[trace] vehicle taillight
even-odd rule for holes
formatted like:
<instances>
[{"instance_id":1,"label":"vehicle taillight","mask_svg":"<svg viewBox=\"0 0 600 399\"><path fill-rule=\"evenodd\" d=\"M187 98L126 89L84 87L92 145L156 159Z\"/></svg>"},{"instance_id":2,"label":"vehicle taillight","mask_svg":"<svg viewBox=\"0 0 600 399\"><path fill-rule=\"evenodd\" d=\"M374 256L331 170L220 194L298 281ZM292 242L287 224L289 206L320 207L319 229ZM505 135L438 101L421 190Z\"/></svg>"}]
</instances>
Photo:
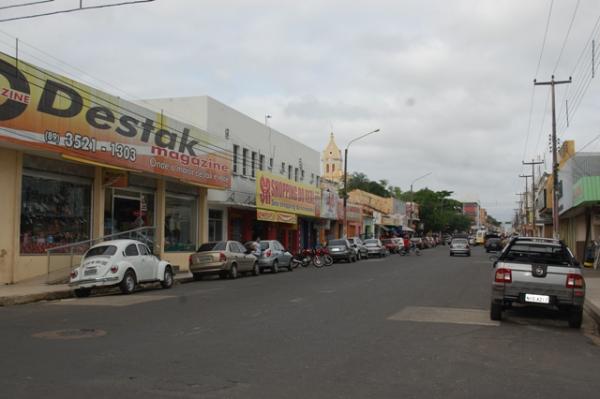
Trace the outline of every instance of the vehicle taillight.
<instances>
[{"instance_id":1,"label":"vehicle taillight","mask_svg":"<svg viewBox=\"0 0 600 399\"><path fill-rule=\"evenodd\" d=\"M511 269L501 268L496 270L495 275L495 282L500 283L511 283L512 281L512 274Z\"/></svg>"},{"instance_id":2,"label":"vehicle taillight","mask_svg":"<svg viewBox=\"0 0 600 399\"><path fill-rule=\"evenodd\" d=\"M190 263L188 263L190 267L192 265L193 261L192 255L190 255L188 261Z\"/></svg>"},{"instance_id":3,"label":"vehicle taillight","mask_svg":"<svg viewBox=\"0 0 600 399\"><path fill-rule=\"evenodd\" d=\"M272 253L271 249L269 249L265 252L265 256L268 257L269 257L273 254Z\"/></svg>"},{"instance_id":4,"label":"vehicle taillight","mask_svg":"<svg viewBox=\"0 0 600 399\"><path fill-rule=\"evenodd\" d=\"M78 273L77 269L73 270L70 274L70 278L73 279L77 277Z\"/></svg>"},{"instance_id":5,"label":"vehicle taillight","mask_svg":"<svg viewBox=\"0 0 600 399\"><path fill-rule=\"evenodd\" d=\"M227 258L225 254L226 253L220 252L219 256L219 260L220 262L224 262L227 261Z\"/></svg>"},{"instance_id":6,"label":"vehicle taillight","mask_svg":"<svg viewBox=\"0 0 600 399\"><path fill-rule=\"evenodd\" d=\"M584 286L584 281L583 276L582 276L578 274L568 274L567 276L566 283L566 287L569 288L583 288Z\"/></svg>"},{"instance_id":7,"label":"vehicle taillight","mask_svg":"<svg viewBox=\"0 0 600 399\"><path fill-rule=\"evenodd\" d=\"M110 270L112 273L116 273L117 272L119 268L118 269L118 265L114 265L112 266L111 266Z\"/></svg>"}]
</instances>

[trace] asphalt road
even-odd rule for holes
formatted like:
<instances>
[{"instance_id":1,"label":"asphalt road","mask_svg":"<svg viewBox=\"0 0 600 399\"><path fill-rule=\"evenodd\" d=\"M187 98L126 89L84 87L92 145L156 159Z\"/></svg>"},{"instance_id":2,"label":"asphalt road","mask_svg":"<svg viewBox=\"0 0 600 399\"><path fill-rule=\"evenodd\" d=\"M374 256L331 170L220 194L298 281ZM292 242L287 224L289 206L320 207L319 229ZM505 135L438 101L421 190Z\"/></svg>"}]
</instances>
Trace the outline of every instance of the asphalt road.
<instances>
[{"instance_id":1,"label":"asphalt road","mask_svg":"<svg viewBox=\"0 0 600 399\"><path fill-rule=\"evenodd\" d=\"M490 262L479 247L472 257L449 257L445 247L424 251L422 257L397 255L350 264L340 263L325 269L310 268L225 281L214 280L189 283L166 290L150 288L129 296L113 295L0 308L0 398L8 398L342 398L596 398L600 397L600 349L597 337L588 334L594 326L587 319L583 330L569 330L565 317L557 320L527 309L509 312L501 324L489 321L489 294Z\"/></svg>"}]
</instances>

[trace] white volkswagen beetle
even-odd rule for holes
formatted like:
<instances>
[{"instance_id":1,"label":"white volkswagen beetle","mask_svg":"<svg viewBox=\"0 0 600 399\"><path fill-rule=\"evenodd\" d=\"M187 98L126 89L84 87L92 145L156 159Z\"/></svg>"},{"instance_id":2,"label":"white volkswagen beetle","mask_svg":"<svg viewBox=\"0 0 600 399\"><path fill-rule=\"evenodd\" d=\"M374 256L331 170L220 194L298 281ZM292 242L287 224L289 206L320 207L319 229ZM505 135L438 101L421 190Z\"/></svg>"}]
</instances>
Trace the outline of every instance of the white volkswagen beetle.
<instances>
[{"instance_id":1,"label":"white volkswagen beetle","mask_svg":"<svg viewBox=\"0 0 600 399\"><path fill-rule=\"evenodd\" d=\"M103 242L92 246L84 255L80 265L71 272L69 285L74 288L74 292L77 297L86 297L90 295L92 288L118 285L123 294L131 294L139 283L160 282L163 288L170 288L173 284L174 279L172 266L168 263L153 255L147 246L139 241L123 239Z\"/></svg>"}]
</instances>

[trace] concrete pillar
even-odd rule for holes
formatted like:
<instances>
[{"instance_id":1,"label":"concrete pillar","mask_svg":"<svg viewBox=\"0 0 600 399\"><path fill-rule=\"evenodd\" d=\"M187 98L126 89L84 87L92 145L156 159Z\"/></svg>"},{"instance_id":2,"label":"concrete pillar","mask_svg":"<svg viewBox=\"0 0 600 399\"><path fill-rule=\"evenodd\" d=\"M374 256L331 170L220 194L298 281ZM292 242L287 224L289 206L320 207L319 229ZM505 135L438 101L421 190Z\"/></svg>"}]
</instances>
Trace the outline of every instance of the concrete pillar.
<instances>
[{"instance_id":1,"label":"concrete pillar","mask_svg":"<svg viewBox=\"0 0 600 399\"><path fill-rule=\"evenodd\" d=\"M154 252L162 258L164 257L165 229L166 200L166 181L162 178L157 178L156 205L156 210L155 221L154 223L156 227L155 238L155 245Z\"/></svg>"},{"instance_id":2,"label":"concrete pillar","mask_svg":"<svg viewBox=\"0 0 600 399\"><path fill-rule=\"evenodd\" d=\"M208 241L208 216L209 212L208 207L208 189L203 187L198 187L198 224L197 229L198 232L197 237L198 245Z\"/></svg>"},{"instance_id":3,"label":"concrete pillar","mask_svg":"<svg viewBox=\"0 0 600 399\"><path fill-rule=\"evenodd\" d=\"M19 255L20 220L21 206L22 164L22 152L8 149L0 148L0 188L0 219L2 222L2 229L0 229L0 283L6 283L11 284L16 282L18 278L16 267Z\"/></svg>"},{"instance_id":4,"label":"concrete pillar","mask_svg":"<svg viewBox=\"0 0 600 399\"><path fill-rule=\"evenodd\" d=\"M96 165L95 170L93 186L93 201L92 230L92 238L96 239L101 237L105 234L104 229L105 198L105 192L103 184L103 168Z\"/></svg>"}]
</instances>

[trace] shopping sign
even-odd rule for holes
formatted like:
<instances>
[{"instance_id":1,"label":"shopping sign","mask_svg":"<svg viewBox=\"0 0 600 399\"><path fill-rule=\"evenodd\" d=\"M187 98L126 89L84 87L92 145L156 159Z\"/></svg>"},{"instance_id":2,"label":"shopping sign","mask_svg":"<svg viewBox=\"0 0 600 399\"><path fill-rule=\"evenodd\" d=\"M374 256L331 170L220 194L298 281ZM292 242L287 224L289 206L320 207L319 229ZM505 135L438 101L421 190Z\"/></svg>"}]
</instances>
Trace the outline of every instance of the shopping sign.
<instances>
[{"instance_id":1,"label":"shopping sign","mask_svg":"<svg viewBox=\"0 0 600 399\"><path fill-rule=\"evenodd\" d=\"M263 171L258 171L256 175L256 204L257 208L262 209L290 213L299 215L316 216L316 207L321 205L317 202L319 198L319 189L311 185L303 184Z\"/></svg>"},{"instance_id":2,"label":"shopping sign","mask_svg":"<svg viewBox=\"0 0 600 399\"><path fill-rule=\"evenodd\" d=\"M50 72L0 53L0 140L22 146L60 153L66 158L99 163L122 169L154 173L213 188L225 189L231 187L231 160L224 149L225 145L221 140L203 131L72 80Z\"/></svg>"}]
</instances>

